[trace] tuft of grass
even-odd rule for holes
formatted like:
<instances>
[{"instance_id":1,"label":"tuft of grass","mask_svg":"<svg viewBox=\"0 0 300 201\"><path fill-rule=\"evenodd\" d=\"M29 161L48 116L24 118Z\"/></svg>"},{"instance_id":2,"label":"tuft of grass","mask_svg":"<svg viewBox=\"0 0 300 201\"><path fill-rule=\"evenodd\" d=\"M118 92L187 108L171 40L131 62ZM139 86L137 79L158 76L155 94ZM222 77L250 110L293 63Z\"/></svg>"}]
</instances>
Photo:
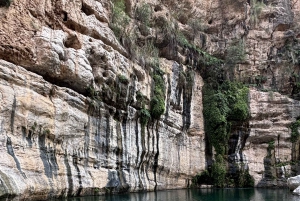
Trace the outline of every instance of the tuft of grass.
<instances>
[{"instance_id":1,"label":"tuft of grass","mask_svg":"<svg viewBox=\"0 0 300 201\"><path fill-rule=\"evenodd\" d=\"M126 14L125 10L126 8L124 0L114 0L113 3L112 17L112 21L110 25L110 26L119 40L125 33L125 30L128 25L129 25L130 21L130 17Z\"/></svg>"},{"instance_id":2,"label":"tuft of grass","mask_svg":"<svg viewBox=\"0 0 300 201\"><path fill-rule=\"evenodd\" d=\"M152 14L152 10L150 5L145 3L143 3L139 8L138 6L136 10L135 11L135 15L136 19L140 21L140 22L146 26L149 26L150 25L150 21Z\"/></svg>"}]
</instances>

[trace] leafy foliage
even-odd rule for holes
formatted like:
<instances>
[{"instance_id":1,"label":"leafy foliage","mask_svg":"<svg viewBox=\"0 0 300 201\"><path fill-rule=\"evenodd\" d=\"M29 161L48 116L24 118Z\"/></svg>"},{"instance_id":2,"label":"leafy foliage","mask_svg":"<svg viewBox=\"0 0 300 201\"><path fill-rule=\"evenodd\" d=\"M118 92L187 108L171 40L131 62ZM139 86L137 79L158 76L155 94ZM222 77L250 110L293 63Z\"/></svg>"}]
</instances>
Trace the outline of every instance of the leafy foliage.
<instances>
[{"instance_id":1,"label":"leafy foliage","mask_svg":"<svg viewBox=\"0 0 300 201\"><path fill-rule=\"evenodd\" d=\"M237 177L235 182L235 186L238 187L242 188L242 187L246 188L244 187L254 187L254 178L250 175L248 170L239 170L237 173Z\"/></svg>"},{"instance_id":2,"label":"leafy foliage","mask_svg":"<svg viewBox=\"0 0 300 201\"><path fill-rule=\"evenodd\" d=\"M212 179L210 173L206 170L205 170L201 173L196 175L192 180L193 184L196 185L201 184L199 185L204 184L208 184L212 185L213 183L212 184Z\"/></svg>"},{"instance_id":3,"label":"leafy foliage","mask_svg":"<svg viewBox=\"0 0 300 201\"><path fill-rule=\"evenodd\" d=\"M118 76L118 80L122 83L127 85L128 83L129 85L129 81L126 76L119 74Z\"/></svg>"},{"instance_id":4,"label":"leafy foliage","mask_svg":"<svg viewBox=\"0 0 300 201\"><path fill-rule=\"evenodd\" d=\"M262 8L266 5L262 2L264 1L255 0L251 0L251 13L250 22L255 26L257 25L258 21L258 17L260 14L262 10Z\"/></svg>"},{"instance_id":5,"label":"leafy foliage","mask_svg":"<svg viewBox=\"0 0 300 201\"><path fill-rule=\"evenodd\" d=\"M126 8L124 0L114 0L113 5L112 23L110 25L116 36L120 39L123 34L124 34L126 26L128 26L130 21L130 19L128 15L126 14L125 10Z\"/></svg>"},{"instance_id":6,"label":"leafy foliage","mask_svg":"<svg viewBox=\"0 0 300 201\"><path fill-rule=\"evenodd\" d=\"M294 122L290 125L291 131L291 141L294 143L298 141L299 137L300 133L299 135L300 120L299 118L296 122Z\"/></svg>"},{"instance_id":7,"label":"leafy foliage","mask_svg":"<svg viewBox=\"0 0 300 201\"><path fill-rule=\"evenodd\" d=\"M226 96L230 109L230 110L228 114L228 119L231 120L242 121L246 120L249 116L248 97L249 89L240 83L232 82L228 82L227 80L222 86L222 90Z\"/></svg>"},{"instance_id":8,"label":"leafy foliage","mask_svg":"<svg viewBox=\"0 0 300 201\"><path fill-rule=\"evenodd\" d=\"M165 109L165 86L163 78L163 74L159 68L158 68L154 70L154 74L153 78L154 82L154 86L153 97L150 104L151 106L151 110L150 112L153 119L159 119L162 114L164 113Z\"/></svg>"},{"instance_id":9,"label":"leafy foliage","mask_svg":"<svg viewBox=\"0 0 300 201\"><path fill-rule=\"evenodd\" d=\"M95 91L97 90L91 85L87 87L86 90L86 95L92 99L93 100L101 100L100 96L100 92L99 91Z\"/></svg>"},{"instance_id":10,"label":"leafy foliage","mask_svg":"<svg viewBox=\"0 0 300 201\"><path fill-rule=\"evenodd\" d=\"M242 121L246 120L249 116L248 99L248 88L243 85L239 83L226 81L218 89L214 89L211 85L205 85L203 91L204 95L203 98L205 126L205 131L208 137L209 142L212 144L215 149L217 154L225 155L227 149L226 142L228 141L230 129L230 121Z\"/></svg>"},{"instance_id":11,"label":"leafy foliage","mask_svg":"<svg viewBox=\"0 0 300 201\"><path fill-rule=\"evenodd\" d=\"M143 3L139 8L138 6L135 12L135 15L136 19L140 21L140 22L146 26L149 26L150 24L150 19L152 15L152 11L150 5L145 3Z\"/></svg>"},{"instance_id":12,"label":"leafy foliage","mask_svg":"<svg viewBox=\"0 0 300 201\"><path fill-rule=\"evenodd\" d=\"M139 57L143 57L145 59L146 65L154 67L157 66L159 66L159 51L154 45L153 41L151 39L150 41L146 40L144 45L138 48L137 53L138 51Z\"/></svg>"},{"instance_id":13,"label":"leafy foliage","mask_svg":"<svg viewBox=\"0 0 300 201\"><path fill-rule=\"evenodd\" d=\"M226 179L226 166L224 165L224 161L223 157L219 154L216 156L216 160L213 164L211 170L211 175L213 180L213 184L218 187L223 187L225 185Z\"/></svg>"},{"instance_id":14,"label":"leafy foliage","mask_svg":"<svg viewBox=\"0 0 300 201\"><path fill-rule=\"evenodd\" d=\"M149 110L145 109L142 109L141 112L140 122L142 126L142 127L146 126L148 122L151 117Z\"/></svg>"},{"instance_id":15,"label":"leafy foliage","mask_svg":"<svg viewBox=\"0 0 300 201\"><path fill-rule=\"evenodd\" d=\"M272 142L271 140L268 144L268 146L267 149L269 153L270 151L275 149L275 144L274 146L275 141L273 140Z\"/></svg>"}]
</instances>

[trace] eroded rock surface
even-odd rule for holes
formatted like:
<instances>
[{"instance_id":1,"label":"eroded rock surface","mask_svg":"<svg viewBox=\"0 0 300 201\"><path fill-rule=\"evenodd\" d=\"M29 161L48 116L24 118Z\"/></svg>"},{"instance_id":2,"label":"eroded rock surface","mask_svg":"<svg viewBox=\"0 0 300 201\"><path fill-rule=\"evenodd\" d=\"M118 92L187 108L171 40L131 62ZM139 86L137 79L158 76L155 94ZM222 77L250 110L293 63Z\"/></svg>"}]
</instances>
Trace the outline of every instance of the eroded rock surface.
<instances>
[{"instance_id":1,"label":"eroded rock surface","mask_svg":"<svg viewBox=\"0 0 300 201\"><path fill-rule=\"evenodd\" d=\"M249 94L250 118L246 121L236 123L230 135L227 157L228 169L235 171L238 166L248 169L257 186L266 187L286 186L286 177L299 173L299 169L295 162L299 160L299 141L292 143L290 125L300 116L299 103L300 96L299 73L299 2L290 0L246 1L220 0L148 1L140 2L125 0L125 11L130 23L122 28L118 36L113 26L114 2L105 0L56 0L14 0L9 6L0 6L0 144L0 196L20 196L25 199L44 199L48 197L115 192L183 188L190 185L192 177L207 168L215 160L206 156L208 141L205 136L202 109L202 88L210 67L220 83L226 79L239 81L252 87ZM156 120L152 119L146 126L141 123L143 109L150 109L155 88L154 71L161 72L165 88L164 99L165 112ZM151 9L151 17L145 19L141 16L137 17L137 9L146 5ZM142 49L152 41L155 48ZM214 69L216 60L208 54L218 57L218 67ZM235 58L236 53L242 53L241 58ZM159 71L153 64L160 63ZM193 45L202 51L195 50Z\"/></svg>"},{"instance_id":2,"label":"eroded rock surface","mask_svg":"<svg viewBox=\"0 0 300 201\"><path fill-rule=\"evenodd\" d=\"M139 117L139 110L129 105L125 111L117 109L104 103L98 104L72 90L56 86L46 81L41 77L22 68L1 60L1 117L1 172L2 195L19 195L23 198L30 197L30 199L44 199L49 196L60 196L104 193L108 189L112 191L130 191L164 189L183 188L188 186L192 175L196 174L200 168L204 169L205 159L199 156L205 148L201 123L201 111L191 112L191 123L192 135L183 132L183 117L170 108L164 120L152 122L146 129L141 127ZM201 99L201 91L197 92L195 84L195 99ZM196 83L201 87L202 81L198 76ZM170 68L178 65L173 63ZM171 91L176 90L169 86Z\"/></svg>"}]
</instances>

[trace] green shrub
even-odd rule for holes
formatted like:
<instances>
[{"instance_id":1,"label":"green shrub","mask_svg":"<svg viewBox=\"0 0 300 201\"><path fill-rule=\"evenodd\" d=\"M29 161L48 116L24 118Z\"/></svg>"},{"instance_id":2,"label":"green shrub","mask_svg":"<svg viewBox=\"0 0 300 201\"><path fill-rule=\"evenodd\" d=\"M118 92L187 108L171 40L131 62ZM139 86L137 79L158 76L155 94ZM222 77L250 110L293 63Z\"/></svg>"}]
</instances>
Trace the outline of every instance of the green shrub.
<instances>
[{"instance_id":1,"label":"green shrub","mask_svg":"<svg viewBox=\"0 0 300 201\"><path fill-rule=\"evenodd\" d=\"M153 93L153 97L150 103L150 107L151 109L150 113L152 118L155 119L159 119L161 115L165 112L165 93L166 89L165 88L165 84L163 78L163 73L159 68L155 68L157 69L154 69L154 73L153 78L154 82Z\"/></svg>"},{"instance_id":2,"label":"green shrub","mask_svg":"<svg viewBox=\"0 0 300 201\"><path fill-rule=\"evenodd\" d=\"M129 85L129 81L126 76L119 74L118 77L119 82L120 82L127 85L128 83Z\"/></svg>"},{"instance_id":3,"label":"green shrub","mask_svg":"<svg viewBox=\"0 0 300 201\"><path fill-rule=\"evenodd\" d=\"M140 122L142 126L142 127L146 126L148 122L151 117L150 112L149 114L149 110L145 109L142 109L141 111Z\"/></svg>"},{"instance_id":4,"label":"green shrub","mask_svg":"<svg viewBox=\"0 0 300 201\"><path fill-rule=\"evenodd\" d=\"M244 169L240 170L236 173L237 176L235 182L235 187L243 188L248 187L254 187L254 179L249 173L248 169L246 170L242 170Z\"/></svg>"},{"instance_id":5,"label":"green shrub","mask_svg":"<svg viewBox=\"0 0 300 201\"><path fill-rule=\"evenodd\" d=\"M151 103L151 115L153 119L159 119L162 114L164 113L165 109L165 104L164 99L163 99L160 97L154 96L152 99L150 105Z\"/></svg>"},{"instance_id":6,"label":"green shrub","mask_svg":"<svg viewBox=\"0 0 300 201\"><path fill-rule=\"evenodd\" d=\"M265 7L265 3L264 5L263 1L255 0L251 0L250 6L251 4L251 9L250 13L251 11L250 21L253 26L256 26L258 22L258 18L261 12L263 7Z\"/></svg>"},{"instance_id":7,"label":"green shrub","mask_svg":"<svg viewBox=\"0 0 300 201\"><path fill-rule=\"evenodd\" d=\"M248 171L244 174L244 183L243 187L254 187L255 182L253 177L250 175Z\"/></svg>"},{"instance_id":8,"label":"green shrub","mask_svg":"<svg viewBox=\"0 0 300 201\"><path fill-rule=\"evenodd\" d=\"M87 97L89 97L93 100L101 101L101 96L99 91L95 91L97 90L91 85L86 88L86 93Z\"/></svg>"},{"instance_id":9,"label":"green shrub","mask_svg":"<svg viewBox=\"0 0 300 201\"><path fill-rule=\"evenodd\" d=\"M154 45L153 40L146 40L144 45L140 47L139 47L137 51L139 55L137 56L145 58L146 64L146 65L154 67L157 66L159 66L159 51Z\"/></svg>"},{"instance_id":10,"label":"green shrub","mask_svg":"<svg viewBox=\"0 0 300 201\"><path fill-rule=\"evenodd\" d=\"M243 85L238 83L232 82L225 82L217 88L220 89L214 89L211 85L205 84L203 90L203 110L205 131L211 144L215 149L216 153L223 155L227 152L227 142L229 138L231 121L245 121L249 116L248 97L248 93L249 89Z\"/></svg>"},{"instance_id":11,"label":"green shrub","mask_svg":"<svg viewBox=\"0 0 300 201\"><path fill-rule=\"evenodd\" d=\"M125 34L125 27L129 25L130 19L128 15L126 14L125 10L126 8L124 0L114 0L113 3L112 19L112 23L110 25L116 36L120 39L123 34Z\"/></svg>"},{"instance_id":12,"label":"green shrub","mask_svg":"<svg viewBox=\"0 0 300 201\"><path fill-rule=\"evenodd\" d=\"M206 170L205 170L199 174L196 175L192 180L192 181L194 185L209 184L209 185L213 184L212 181L212 179L208 171Z\"/></svg>"},{"instance_id":13,"label":"green shrub","mask_svg":"<svg viewBox=\"0 0 300 201\"><path fill-rule=\"evenodd\" d=\"M299 134L300 135L298 130L300 126L300 121L299 119L295 122L294 122L290 125L291 131L291 142L295 143L296 142L297 142L299 138Z\"/></svg>"},{"instance_id":14,"label":"green shrub","mask_svg":"<svg viewBox=\"0 0 300 201\"><path fill-rule=\"evenodd\" d=\"M224 187L226 180L226 168L225 163L222 156L220 154L216 156L216 160L213 164L211 168L211 175L213 179L213 184L217 187Z\"/></svg>"},{"instance_id":15,"label":"green shrub","mask_svg":"<svg viewBox=\"0 0 300 201\"><path fill-rule=\"evenodd\" d=\"M227 82L223 83L222 88L223 91L226 95L230 109L229 113L228 114L228 119L231 120L242 121L246 120L249 116L248 98L249 88L245 86L240 83L225 81Z\"/></svg>"},{"instance_id":16,"label":"green shrub","mask_svg":"<svg viewBox=\"0 0 300 201\"><path fill-rule=\"evenodd\" d=\"M152 13L151 6L149 4L143 3L139 8L138 6L135 12L135 15L136 19L140 21L140 22L146 26L149 26L150 24L150 19L152 15Z\"/></svg>"},{"instance_id":17,"label":"green shrub","mask_svg":"<svg viewBox=\"0 0 300 201\"><path fill-rule=\"evenodd\" d=\"M275 141L273 140L272 142L271 140L268 144L267 150L270 151L275 149L275 144L274 146Z\"/></svg>"}]
</instances>

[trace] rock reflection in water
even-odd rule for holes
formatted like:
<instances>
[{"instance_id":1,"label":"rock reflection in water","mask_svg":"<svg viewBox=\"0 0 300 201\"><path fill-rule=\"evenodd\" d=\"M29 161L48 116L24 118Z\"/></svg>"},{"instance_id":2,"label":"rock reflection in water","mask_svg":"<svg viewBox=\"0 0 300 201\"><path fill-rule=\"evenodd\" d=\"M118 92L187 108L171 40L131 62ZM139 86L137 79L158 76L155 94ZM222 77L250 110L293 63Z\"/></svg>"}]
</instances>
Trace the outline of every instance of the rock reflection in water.
<instances>
[{"instance_id":1,"label":"rock reflection in water","mask_svg":"<svg viewBox=\"0 0 300 201\"><path fill-rule=\"evenodd\" d=\"M147 192L114 195L100 196L81 197L75 198L61 199L61 201L229 201L227 200L234 201L282 201L286 200L291 201L298 201L300 197L292 195L287 189L195 189L191 190L175 190L152 192Z\"/></svg>"}]
</instances>

